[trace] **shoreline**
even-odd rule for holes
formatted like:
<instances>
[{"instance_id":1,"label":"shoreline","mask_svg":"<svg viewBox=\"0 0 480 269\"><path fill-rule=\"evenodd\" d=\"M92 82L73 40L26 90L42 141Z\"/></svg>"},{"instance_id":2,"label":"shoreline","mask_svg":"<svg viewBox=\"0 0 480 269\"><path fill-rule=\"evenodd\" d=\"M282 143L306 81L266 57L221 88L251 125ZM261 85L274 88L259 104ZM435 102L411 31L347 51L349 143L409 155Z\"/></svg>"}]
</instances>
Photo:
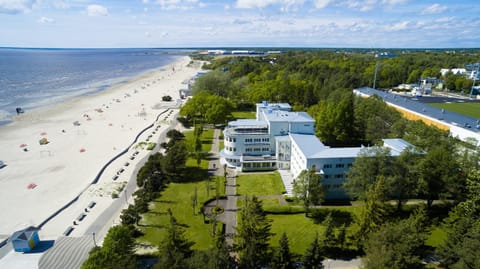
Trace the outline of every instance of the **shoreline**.
<instances>
[{"instance_id":1,"label":"shoreline","mask_svg":"<svg viewBox=\"0 0 480 269\"><path fill-rule=\"evenodd\" d=\"M104 165L131 143L140 130L155 121L155 117L163 110L175 104L175 102L161 102L161 96L170 95L175 100L179 99L179 90L183 87L182 82L193 77L200 67L189 67L190 57L184 56L173 62L130 79L127 83L121 83L106 90L86 96L77 97L69 101L42 108L19 116L11 124L0 126L0 145L5 153L0 158L8 165L0 171L0 188L3 194L0 198L0 208L4 220L0 225L0 235L10 235L15 231L31 226L37 226L49 216L75 197L85 189L79 200L98 200L97 204L75 231L74 235L83 235L82 230L88 229L88 223L95 220L95 215L99 214L112 203L111 192L134 176L133 169L140 160L150 153L141 149L138 158L128 161L131 165L122 167L124 171L117 180L112 180L119 166L125 165L130 156L130 152L116 160L104 172L97 184L91 185L92 180ZM40 232L41 237L55 238L63 233L86 205L80 203L70 207L48 222ZM164 124L167 120L162 118L155 135L150 139L155 140L165 131ZM42 146L37 141L44 137L51 143ZM170 120L175 116L178 110L169 114ZM148 139L142 135L141 140Z\"/></svg>"}]
</instances>

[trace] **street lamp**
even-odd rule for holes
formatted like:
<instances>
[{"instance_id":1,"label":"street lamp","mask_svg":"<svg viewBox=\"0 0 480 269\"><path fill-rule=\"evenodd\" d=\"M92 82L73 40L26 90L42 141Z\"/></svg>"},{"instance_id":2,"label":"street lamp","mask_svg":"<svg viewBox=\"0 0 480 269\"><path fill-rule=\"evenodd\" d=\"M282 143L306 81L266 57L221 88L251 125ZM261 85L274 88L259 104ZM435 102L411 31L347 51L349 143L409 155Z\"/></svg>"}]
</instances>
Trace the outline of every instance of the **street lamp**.
<instances>
[{"instance_id":1,"label":"street lamp","mask_svg":"<svg viewBox=\"0 0 480 269\"><path fill-rule=\"evenodd\" d=\"M93 238L94 246L97 247L95 237L95 232L92 233Z\"/></svg>"}]
</instances>

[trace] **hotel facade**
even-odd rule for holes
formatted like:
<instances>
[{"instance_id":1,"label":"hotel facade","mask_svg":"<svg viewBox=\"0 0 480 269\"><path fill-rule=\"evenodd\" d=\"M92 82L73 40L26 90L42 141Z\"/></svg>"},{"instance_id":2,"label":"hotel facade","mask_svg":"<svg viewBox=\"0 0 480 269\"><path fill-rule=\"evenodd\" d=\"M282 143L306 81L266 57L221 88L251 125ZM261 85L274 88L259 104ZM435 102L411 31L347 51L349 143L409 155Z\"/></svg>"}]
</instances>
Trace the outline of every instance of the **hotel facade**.
<instances>
[{"instance_id":1,"label":"hotel facade","mask_svg":"<svg viewBox=\"0 0 480 269\"><path fill-rule=\"evenodd\" d=\"M294 179L304 170L312 169L313 165L323 178L323 183L327 188L326 199L348 199L349 197L343 189L343 184L346 179L346 173L363 147L355 147L333 148L324 145L315 135L315 120L305 112L292 112L289 103L269 103L265 101L256 105L256 119L241 119L229 122L224 131L224 149L220 152L221 162L240 171L250 171L287 170ZM389 147L392 156L397 156L406 148L411 145L402 139L383 139L384 147Z\"/></svg>"}]
</instances>

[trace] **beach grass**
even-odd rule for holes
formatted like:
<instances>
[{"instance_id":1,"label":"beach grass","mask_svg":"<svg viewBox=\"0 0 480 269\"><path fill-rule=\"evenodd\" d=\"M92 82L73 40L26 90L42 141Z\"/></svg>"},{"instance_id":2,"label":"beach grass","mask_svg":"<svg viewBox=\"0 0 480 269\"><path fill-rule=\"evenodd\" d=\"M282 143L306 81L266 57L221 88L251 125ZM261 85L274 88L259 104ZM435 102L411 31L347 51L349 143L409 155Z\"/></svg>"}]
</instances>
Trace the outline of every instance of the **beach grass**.
<instances>
[{"instance_id":1,"label":"beach grass","mask_svg":"<svg viewBox=\"0 0 480 269\"><path fill-rule=\"evenodd\" d=\"M278 172L274 172L256 173L244 173L239 175L236 180L237 186L237 194L240 195L258 196L269 195L280 195L284 193L285 189L282 181Z\"/></svg>"},{"instance_id":2,"label":"beach grass","mask_svg":"<svg viewBox=\"0 0 480 269\"><path fill-rule=\"evenodd\" d=\"M448 111L451 111L460 114L476 118L480 118L480 103L432 103L428 104L431 105L435 107L442 108Z\"/></svg>"}]
</instances>

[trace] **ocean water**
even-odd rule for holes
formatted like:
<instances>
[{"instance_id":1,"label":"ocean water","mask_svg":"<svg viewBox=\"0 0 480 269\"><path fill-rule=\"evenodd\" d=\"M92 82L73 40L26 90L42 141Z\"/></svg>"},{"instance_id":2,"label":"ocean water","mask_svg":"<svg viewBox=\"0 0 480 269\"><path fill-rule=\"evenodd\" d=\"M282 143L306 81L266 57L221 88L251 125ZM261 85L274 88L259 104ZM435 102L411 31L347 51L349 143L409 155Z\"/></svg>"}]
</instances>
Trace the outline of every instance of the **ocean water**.
<instances>
[{"instance_id":1,"label":"ocean water","mask_svg":"<svg viewBox=\"0 0 480 269\"><path fill-rule=\"evenodd\" d=\"M0 48L0 125L10 122L16 113L16 107L20 107L27 112L33 109L47 106L79 96L91 94L108 88L114 85L127 82L130 78L145 72L155 69L172 62L182 56L188 55L191 51L166 49L34 49Z\"/></svg>"}]
</instances>

